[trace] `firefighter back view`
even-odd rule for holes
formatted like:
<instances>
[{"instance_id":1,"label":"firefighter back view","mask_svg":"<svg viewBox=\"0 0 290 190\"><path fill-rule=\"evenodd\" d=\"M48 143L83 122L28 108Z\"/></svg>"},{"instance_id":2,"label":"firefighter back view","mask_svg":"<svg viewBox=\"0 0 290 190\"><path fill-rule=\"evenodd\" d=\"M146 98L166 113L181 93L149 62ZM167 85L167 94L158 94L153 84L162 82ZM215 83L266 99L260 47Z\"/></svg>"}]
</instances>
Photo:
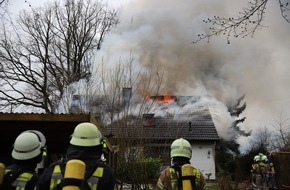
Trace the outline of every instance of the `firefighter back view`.
<instances>
[{"instance_id":1,"label":"firefighter back view","mask_svg":"<svg viewBox=\"0 0 290 190\"><path fill-rule=\"evenodd\" d=\"M101 159L101 156L103 152L103 143L102 136L96 125L88 122L84 122L77 125L74 130L68 149L64 158L60 160L53 163L44 170L39 180L37 187L38 190L48 190L67 189L90 190L90 189L97 190L113 190L115 187L115 176L109 166L104 163Z\"/></svg>"},{"instance_id":2,"label":"firefighter back view","mask_svg":"<svg viewBox=\"0 0 290 190\"><path fill-rule=\"evenodd\" d=\"M157 182L156 190L204 190L206 185L205 179L202 173L197 169L193 167L190 163L190 159L192 155L192 151L190 143L186 139L180 138L173 141L171 145L171 149L170 156L172 161L171 165L162 171Z\"/></svg>"},{"instance_id":3,"label":"firefighter back view","mask_svg":"<svg viewBox=\"0 0 290 190\"><path fill-rule=\"evenodd\" d=\"M267 163L268 159L267 156L262 153L260 153L254 157L254 163L252 165L252 179L255 186L260 187L262 184L263 180L263 176L265 173L267 168Z\"/></svg>"},{"instance_id":4,"label":"firefighter back view","mask_svg":"<svg viewBox=\"0 0 290 190\"><path fill-rule=\"evenodd\" d=\"M3 179L3 183L0 189L7 190L21 189L24 190L32 190L34 189L39 178L38 174L35 172L37 164L42 161L42 148L41 143L38 136L35 133L27 132L26 133L22 133L16 138L13 146L12 157L12 164L5 168L5 174Z\"/></svg>"}]
</instances>

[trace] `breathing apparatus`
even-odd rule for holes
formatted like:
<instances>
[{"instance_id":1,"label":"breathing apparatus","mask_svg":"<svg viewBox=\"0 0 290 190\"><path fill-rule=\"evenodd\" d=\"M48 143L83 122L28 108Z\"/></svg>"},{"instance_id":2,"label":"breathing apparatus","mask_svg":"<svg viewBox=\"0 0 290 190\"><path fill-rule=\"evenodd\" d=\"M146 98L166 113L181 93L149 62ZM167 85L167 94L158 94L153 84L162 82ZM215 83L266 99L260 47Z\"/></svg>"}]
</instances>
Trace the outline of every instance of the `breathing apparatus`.
<instances>
[{"instance_id":1,"label":"breathing apparatus","mask_svg":"<svg viewBox=\"0 0 290 190\"><path fill-rule=\"evenodd\" d=\"M86 167L85 163L83 161L74 159L75 160L71 160L66 163L64 178L63 182L62 183L62 190L81 190L82 188L82 183L84 179Z\"/></svg>"},{"instance_id":2,"label":"breathing apparatus","mask_svg":"<svg viewBox=\"0 0 290 190\"><path fill-rule=\"evenodd\" d=\"M0 188L3 182L3 180L5 173L5 165L2 163L0 163Z\"/></svg>"}]
</instances>

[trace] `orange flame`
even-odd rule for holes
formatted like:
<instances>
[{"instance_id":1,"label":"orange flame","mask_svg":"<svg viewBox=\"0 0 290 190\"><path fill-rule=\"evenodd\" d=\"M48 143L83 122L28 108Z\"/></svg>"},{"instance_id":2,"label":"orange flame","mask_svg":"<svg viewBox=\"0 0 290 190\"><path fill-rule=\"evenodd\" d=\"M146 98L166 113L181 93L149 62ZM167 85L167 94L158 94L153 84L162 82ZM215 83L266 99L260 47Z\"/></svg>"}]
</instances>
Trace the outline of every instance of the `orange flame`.
<instances>
[{"instance_id":1,"label":"orange flame","mask_svg":"<svg viewBox=\"0 0 290 190\"><path fill-rule=\"evenodd\" d=\"M162 100L166 103L171 103L175 101L176 100L170 97L172 96L169 96L167 92L166 92L164 96L164 100Z\"/></svg>"},{"instance_id":2,"label":"orange flame","mask_svg":"<svg viewBox=\"0 0 290 190\"><path fill-rule=\"evenodd\" d=\"M142 87L140 87L140 93L142 97L144 97L145 100L148 101L152 99L153 100L159 103L171 103L176 101L176 97L175 96L171 96L167 93L169 92L164 92L166 93L162 96L152 96L146 95L146 93Z\"/></svg>"},{"instance_id":3,"label":"orange flame","mask_svg":"<svg viewBox=\"0 0 290 190\"><path fill-rule=\"evenodd\" d=\"M176 101L176 97L174 96L170 96L166 91L165 95L161 96L154 96L150 97L150 98L159 103L171 103Z\"/></svg>"}]
</instances>

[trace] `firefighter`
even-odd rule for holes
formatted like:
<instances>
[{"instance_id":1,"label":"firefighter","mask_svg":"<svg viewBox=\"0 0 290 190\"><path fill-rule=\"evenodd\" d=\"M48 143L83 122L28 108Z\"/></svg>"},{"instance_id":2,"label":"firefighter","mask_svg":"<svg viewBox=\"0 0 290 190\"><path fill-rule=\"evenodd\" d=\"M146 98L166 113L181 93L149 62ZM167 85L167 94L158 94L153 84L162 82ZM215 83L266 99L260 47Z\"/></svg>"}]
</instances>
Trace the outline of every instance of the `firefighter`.
<instances>
[{"instance_id":1,"label":"firefighter","mask_svg":"<svg viewBox=\"0 0 290 190\"><path fill-rule=\"evenodd\" d=\"M16 138L13 146L12 155L12 164L5 168L5 174L3 180L3 185L0 189L7 190L21 189L24 190L31 190L35 189L37 182L40 176L35 172L37 164L42 161L42 147L38 137L35 133L27 132L26 133L22 133Z\"/></svg>"},{"instance_id":2,"label":"firefighter","mask_svg":"<svg viewBox=\"0 0 290 190\"><path fill-rule=\"evenodd\" d=\"M46 138L43 133L37 130L28 130L21 133L25 133L28 132L33 133L37 135L39 140L41 143L42 154L42 158L41 162L37 164L36 172L40 175L44 169L45 168L49 165L49 161L47 157L47 153Z\"/></svg>"},{"instance_id":3,"label":"firefighter","mask_svg":"<svg viewBox=\"0 0 290 190\"><path fill-rule=\"evenodd\" d=\"M186 139L180 138L173 141L171 145L170 158L171 156L171 165L162 171L157 182L156 189L157 190L201 190L205 189L206 184L205 179L202 173L197 169L190 165L190 160L192 155L192 151L190 143Z\"/></svg>"},{"instance_id":4,"label":"firefighter","mask_svg":"<svg viewBox=\"0 0 290 190\"><path fill-rule=\"evenodd\" d=\"M113 172L110 167L101 161L101 156L103 152L103 143L102 136L96 125L88 122L78 124L75 128L71 137L70 144L67 150L65 157L53 163L44 170L40 178L37 188L39 190L59 189L66 188L66 186L77 186L77 189L86 190L86 189L101 190L113 190L115 186L115 176ZM68 168L66 168L68 162L74 161L76 160L85 164L85 170L83 179L77 178L79 179L74 178L72 181L70 178L65 178ZM71 167L75 167L77 169L69 168L69 172L70 171L76 172L78 176L82 176L78 174L83 173L83 171L78 170L78 164L70 164Z\"/></svg>"},{"instance_id":5,"label":"firefighter","mask_svg":"<svg viewBox=\"0 0 290 190\"><path fill-rule=\"evenodd\" d=\"M252 165L252 176L253 182L255 186L260 187L262 185L263 181L263 176L265 175L267 168L267 163L268 159L267 156L262 153L260 153L254 157L254 163Z\"/></svg>"}]
</instances>

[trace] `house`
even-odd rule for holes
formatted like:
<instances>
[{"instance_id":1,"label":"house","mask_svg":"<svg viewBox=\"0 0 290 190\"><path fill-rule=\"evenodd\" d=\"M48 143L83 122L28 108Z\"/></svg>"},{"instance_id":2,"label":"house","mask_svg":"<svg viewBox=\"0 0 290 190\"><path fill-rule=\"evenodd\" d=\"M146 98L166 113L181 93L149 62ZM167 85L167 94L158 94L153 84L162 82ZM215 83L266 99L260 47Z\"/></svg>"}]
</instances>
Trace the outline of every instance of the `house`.
<instances>
[{"instance_id":1,"label":"house","mask_svg":"<svg viewBox=\"0 0 290 190\"><path fill-rule=\"evenodd\" d=\"M17 136L24 131L29 130L37 130L41 132L45 135L46 139L46 143L48 151L48 157L51 162L55 161L61 157L65 152L68 145L69 145L70 137L74 130L75 126L82 122L92 122L98 126L97 121L92 115L88 114L47 114L25 113L0 113L0 151L1 149L0 157L0 161L6 165L10 163L11 159L11 153L13 146L13 144ZM109 151L107 157L109 163L111 158L111 146L109 146Z\"/></svg>"},{"instance_id":2,"label":"house","mask_svg":"<svg viewBox=\"0 0 290 190\"><path fill-rule=\"evenodd\" d=\"M191 163L201 171L207 179L216 180L215 155L215 145L220 140L214 123L209 110L206 106L200 106L185 113L175 113L159 114L160 110L155 113L143 114L141 117L139 116L128 115L121 120L115 121L109 125L101 127L105 136L109 137L113 147L119 145L117 144L123 141L128 141L132 142L131 146L134 147L140 146L140 142L142 142L142 150L153 157L161 157L163 164L168 166L170 163L170 144L177 138L185 138L191 143L192 149L192 154ZM180 105L185 105L180 97L169 97L172 101ZM172 102L167 98L161 97L157 97L157 101L166 100L166 102ZM162 104L161 110L166 109L166 105Z\"/></svg>"}]
</instances>

